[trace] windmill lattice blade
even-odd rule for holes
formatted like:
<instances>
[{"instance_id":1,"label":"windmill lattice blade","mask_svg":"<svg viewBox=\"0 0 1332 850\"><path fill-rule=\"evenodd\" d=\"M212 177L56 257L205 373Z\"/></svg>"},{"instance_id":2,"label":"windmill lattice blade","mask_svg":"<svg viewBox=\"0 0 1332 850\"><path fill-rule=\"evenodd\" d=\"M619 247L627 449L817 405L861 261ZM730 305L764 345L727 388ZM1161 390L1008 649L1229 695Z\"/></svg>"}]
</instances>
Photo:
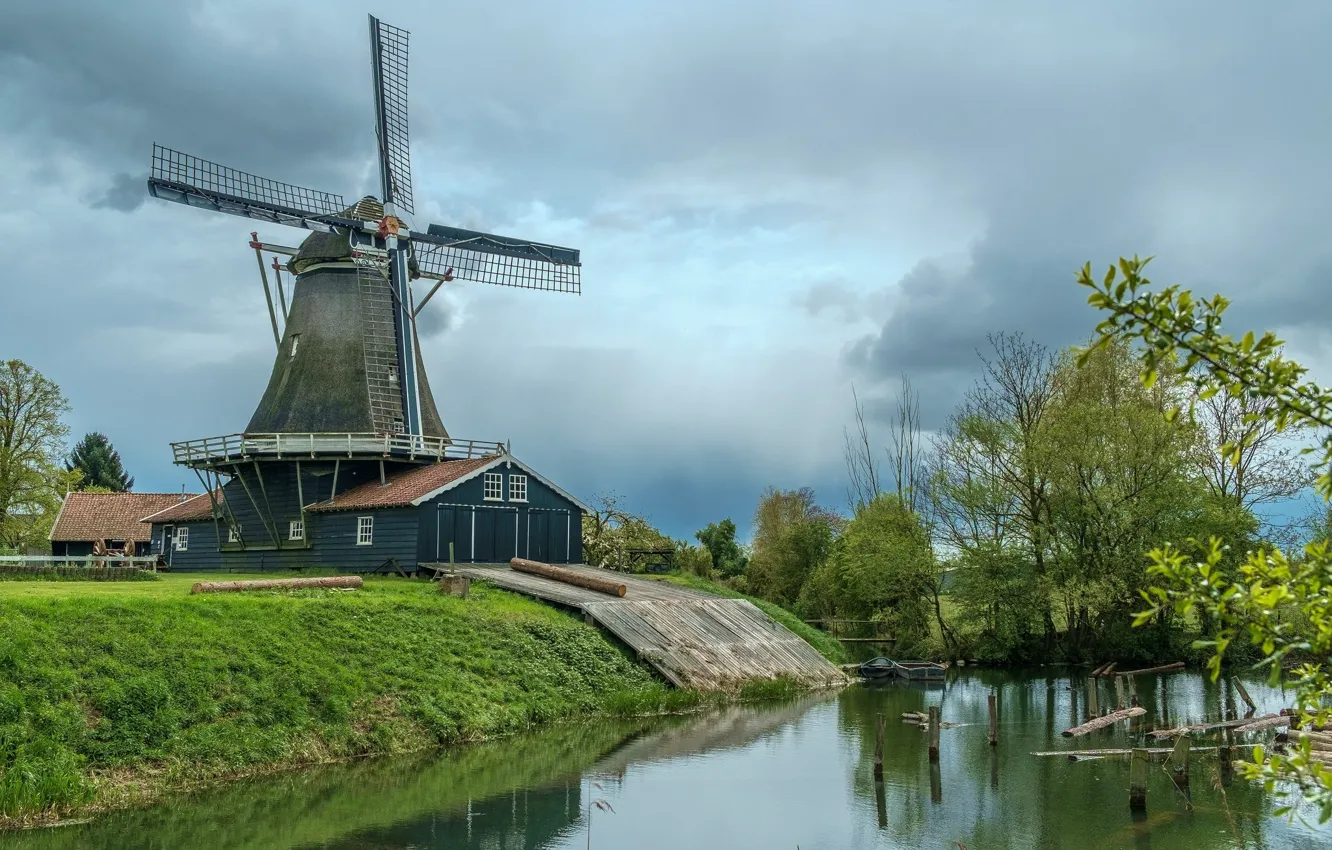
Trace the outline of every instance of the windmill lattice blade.
<instances>
[{"instance_id":1,"label":"windmill lattice blade","mask_svg":"<svg viewBox=\"0 0 1332 850\"><path fill-rule=\"evenodd\" d=\"M360 223L342 217L347 205L339 195L304 188L256 176L155 144L148 186L150 194L158 198L256 219L324 231L333 225L356 226Z\"/></svg>"},{"instance_id":2,"label":"windmill lattice blade","mask_svg":"<svg viewBox=\"0 0 1332 850\"><path fill-rule=\"evenodd\" d=\"M408 31L388 25L370 16L371 47L381 165L381 178L384 201L393 203L408 214L414 212L410 161L408 107Z\"/></svg>"},{"instance_id":3,"label":"windmill lattice blade","mask_svg":"<svg viewBox=\"0 0 1332 850\"><path fill-rule=\"evenodd\" d=\"M450 270L454 278L490 284L575 294L581 294L581 264L577 250L432 224L426 234L413 233L412 240L417 265L422 272L441 276Z\"/></svg>"}]
</instances>

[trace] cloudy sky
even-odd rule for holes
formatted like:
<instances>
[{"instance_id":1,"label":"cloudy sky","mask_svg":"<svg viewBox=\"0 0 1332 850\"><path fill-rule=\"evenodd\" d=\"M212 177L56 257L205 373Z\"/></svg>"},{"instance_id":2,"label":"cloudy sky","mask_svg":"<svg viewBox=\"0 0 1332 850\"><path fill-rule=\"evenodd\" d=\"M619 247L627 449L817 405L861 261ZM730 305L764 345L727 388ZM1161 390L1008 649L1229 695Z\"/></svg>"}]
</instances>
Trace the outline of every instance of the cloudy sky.
<instances>
[{"instance_id":1,"label":"cloudy sky","mask_svg":"<svg viewBox=\"0 0 1332 850\"><path fill-rule=\"evenodd\" d=\"M764 486L812 486L831 505L844 501L841 442L854 384L878 414L903 371L922 392L926 425L937 424L972 380L986 333L1019 330L1053 346L1084 340L1096 320L1072 276L1085 260L1101 267L1123 253L1157 254L1153 278L1231 295L1236 324L1277 328L1321 379L1332 379L1331 281L1332 5L1325 2L842 2L399 2L387 21L412 31L411 112L418 218L579 247L584 261L582 297L457 284L432 303L423 352L444 420L454 435L513 440L515 454L583 498L611 490L678 537L727 514L745 525ZM272 368L272 340L245 220L149 200L143 188L153 141L261 175L352 197L374 190L372 103L364 2L52 0L9 8L0 38L0 228L8 247L0 276L0 358L21 357L59 383L70 399L72 432L106 431L144 491L199 485L170 462L169 441L235 432L246 425ZM268 227L260 238L291 245L298 232Z\"/></svg>"}]
</instances>

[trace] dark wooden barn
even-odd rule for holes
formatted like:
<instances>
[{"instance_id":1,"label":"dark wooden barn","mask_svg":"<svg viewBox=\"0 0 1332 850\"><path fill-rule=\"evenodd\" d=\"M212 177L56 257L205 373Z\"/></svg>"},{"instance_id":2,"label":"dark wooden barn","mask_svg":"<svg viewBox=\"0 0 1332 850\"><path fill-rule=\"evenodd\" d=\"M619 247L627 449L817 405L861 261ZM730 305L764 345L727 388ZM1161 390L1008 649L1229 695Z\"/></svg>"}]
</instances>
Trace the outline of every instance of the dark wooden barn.
<instances>
[{"instance_id":1,"label":"dark wooden barn","mask_svg":"<svg viewBox=\"0 0 1332 850\"><path fill-rule=\"evenodd\" d=\"M145 520L151 527L152 552L162 554L170 568L178 570L274 570L312 567L351 572L415 572L422 562L496 563L518 556L555 563L581 563L581 527L586 505L507 453L386 469L377 462L298 460L232 465L230 480L213 492L171 507Z\"/></svg>"}]
</instances>

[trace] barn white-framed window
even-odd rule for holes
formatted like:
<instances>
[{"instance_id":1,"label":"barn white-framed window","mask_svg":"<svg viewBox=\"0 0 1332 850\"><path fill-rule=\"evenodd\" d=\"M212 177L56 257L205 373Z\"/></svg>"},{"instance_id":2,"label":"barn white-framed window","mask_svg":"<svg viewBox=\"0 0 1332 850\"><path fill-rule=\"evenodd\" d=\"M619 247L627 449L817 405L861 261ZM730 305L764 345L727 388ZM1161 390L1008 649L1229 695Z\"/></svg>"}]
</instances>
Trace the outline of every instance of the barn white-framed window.
<instances>
[{"instance_id":1,"label":"barn white-framed window","mask_svg":"<svg viewBox=\"0 0 1332 850\"><path fill-rule=\"evenodd\" d=\"M240 542L241 536L241 526L237 523L236 525L230 526L228 530L228 543L236 543Z\"/></svg>"},{"instance_id":2,"label":"barn white-framed window","mask_svg":"<svg viewBox=\"0 0 1332 850\"><path fill-rule=\"evenodd\" d=\"M357 530L356 545L371 545L373 542L373 534L374 516L363 516L358 518L357 523Z\"/></svg>"},{"instance_id":3,"label":"barn white-framed window","mask_svg":"<svg viewBox=\"0 0 1332 850\"><path fill-rule=\"evenodd\" d=\"M511 474L509 477L509 501L514 502L527 502L528 499L527 478L526 474Z\"/></svg>"},{"instance_id":4,"label":"barn white-framed window","mask_svg":"<svg viewBox=\"0 0 1332 850\"><path fill-rule=\"evenodd\" d=\"M298 541L304 539L304 528L303 521L299 520L289 522L289 540Z\"/></svg>"},{"instance_id":5,"label":"barn white-framed window","mask_svg":"<svg viewBox=\"0 0 1332 850\"><path fill-rule=\"evenodd\" d=\"M174 534L174 539L173 546L175 551L188 551L189 527L176 527Z\"/></svg>"},{"instance_id":6,"label":"barn white-framed window","mask_svg":"<svg viewBox=\"0 0 1332 850\"><path fill-rule=\"evenodd\" d=\"M393 433L398 434L405 433L405 427L402 419L398 418L393 418Z\"/></svg>"},{"instance_id":7,"label":"barn white-framed window","mask_svg":"<svg viewBox=\"0 0 1332 850\"><path fill-rule=\"evenodd\" d=\"M483 499L487 501L502 501L503 497L503 477L502 473L496 472L486 472L483 476Z\"/></svg>"}]
</instances>

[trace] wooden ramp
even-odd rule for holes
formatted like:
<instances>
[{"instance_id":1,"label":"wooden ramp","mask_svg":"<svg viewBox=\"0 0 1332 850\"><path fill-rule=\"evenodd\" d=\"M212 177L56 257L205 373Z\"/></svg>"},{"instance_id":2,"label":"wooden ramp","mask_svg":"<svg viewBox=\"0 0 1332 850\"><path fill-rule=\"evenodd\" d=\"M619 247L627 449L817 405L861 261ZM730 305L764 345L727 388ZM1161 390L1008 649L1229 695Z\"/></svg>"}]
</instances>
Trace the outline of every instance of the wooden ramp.
<instances>
[{"instance_id":1,"label":"wooden ramp","mask_svg":"<svg viewBox=\"0 0 1332 850\"><path fill-rule=\"evenodd\" d=\"M539 576L513 571L506 565L457 565L454 569L472 578L545 601L574 608L619 638L675 686L699 690L735 689L748 681L786 677L815 688L846 683L846 676L802 639L746 600L724 599L662 582L614 573L614 578L628 587L625 598L616 598ZM606 576L606 571L584 566L570 568L593 575Z\"/></svg>"}]
</instances>

